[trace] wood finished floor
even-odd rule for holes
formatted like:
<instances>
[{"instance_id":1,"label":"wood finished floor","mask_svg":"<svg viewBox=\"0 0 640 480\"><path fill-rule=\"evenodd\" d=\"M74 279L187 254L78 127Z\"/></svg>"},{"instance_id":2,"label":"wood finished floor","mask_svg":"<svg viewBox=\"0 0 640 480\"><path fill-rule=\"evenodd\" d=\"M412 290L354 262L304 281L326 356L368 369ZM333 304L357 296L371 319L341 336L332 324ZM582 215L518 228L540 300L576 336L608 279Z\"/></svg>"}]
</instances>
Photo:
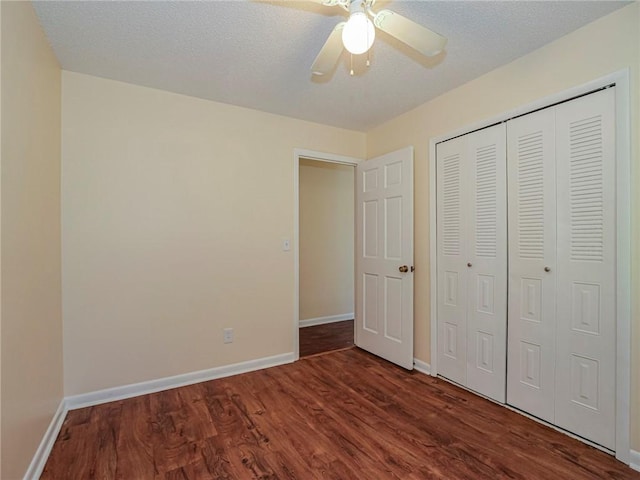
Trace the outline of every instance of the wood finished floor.
<instances>
[{"instance_id":1,"label":"wood finished floor","mask_svg":"<svg viewBox=\"0 0 640 480\"><path fill-rule=\"evenodd\" d=\"M301 328L299 330L299 351L300 357L305 357L335 350L347 348L354 345L354 320L346 320L332 323Z\"/></svg>"},{"instance_id":2,"label":"wood finished floor","mask_svg":"<svg viewBox=\"0 0 640 480\"><path fill-rule=\"evenodd\" d=\"M441 380L415 372L408 372L354 348L304 359L292 364L69 412L45 468L42 479L304 479L520 479L640 479L640 474L600 451Z\"/></svg>"}]
</instances>

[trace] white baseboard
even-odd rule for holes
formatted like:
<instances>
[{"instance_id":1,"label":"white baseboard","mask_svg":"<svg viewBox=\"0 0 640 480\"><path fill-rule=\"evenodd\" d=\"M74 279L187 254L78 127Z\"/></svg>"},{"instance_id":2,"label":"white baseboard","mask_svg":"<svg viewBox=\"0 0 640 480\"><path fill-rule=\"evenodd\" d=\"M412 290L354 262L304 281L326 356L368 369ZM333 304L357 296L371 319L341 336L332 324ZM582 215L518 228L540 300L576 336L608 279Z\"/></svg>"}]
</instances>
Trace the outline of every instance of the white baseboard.
<instances>
[{"instance_id":1,"label":"white baseboard","mask_svg":"<svg viewBox=\"0 0 640 480\"><path fill-rule=\"evenodd\" d=\"M288 353L214 368L133 384L72 396L66 397L66 405L68 410L72 410L147 394L197 383L285 364L295 361L293 353Z\"/></svg>"},{"instance_id":2,"label":"white baseboard","mask_svg":"<svg viewBox=\"0 0 640 480\"><path fill-rule=\"evenodd\" d=\"M432 374L431 373L431 369L430 364L414 358L414 369L419 372L428 375Z\"/></svg>"},{"instance_id":3,"label":"white baseboard","mask_svg":"<svg viewBox=\"0 0 640 480\"><path fill-rule=\"evenodd\" d=\"M67 413L66 403L65 399L62 399L38 447L24 476L24 480L35 480L39 479L44 469L47 460L59 433Z\"/></svg>"},{"instance_id":4,"label":"white baseboard","mask_svg":"<svg viewBox=\"0 0 640 480\"><path fill-rule=\"evenodd\" d=\"M631 450L630 453L630 464L629 466L633 469L637 471L640 471L640 452L638 451Z\"/></svg>"},{"instance_id":5,"label":"white baseboard","mask_svg":"<svg viewBox=\"0 0 640 480\"><path fill-rule=\"evenodd\" d=\"M354 313L348 313L344 314L336 315L307 319L299 321L299 328L302 328L319 325L331 323L354 319Z\"/></svg>"}]
</instances>

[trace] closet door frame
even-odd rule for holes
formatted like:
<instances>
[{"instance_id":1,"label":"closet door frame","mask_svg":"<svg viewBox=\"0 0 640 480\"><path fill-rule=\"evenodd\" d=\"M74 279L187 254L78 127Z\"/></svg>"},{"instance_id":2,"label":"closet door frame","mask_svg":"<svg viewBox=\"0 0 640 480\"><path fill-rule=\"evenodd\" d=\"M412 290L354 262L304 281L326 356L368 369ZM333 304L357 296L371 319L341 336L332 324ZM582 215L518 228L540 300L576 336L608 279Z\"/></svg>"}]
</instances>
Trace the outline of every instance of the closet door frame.
<instances>
[{"instance_id":1,"label":"closet door frame","mask_svg":"<svg viewBox=\"0 0 640 480\"><path fill-rule=\"evenodd\" d=\"M431 356L430 375L438 376L437 355L438 342L437 291L436 195L436 145L452 138L514 118L615 84L616 132L616 249L616 317L617 321L616 342L616 431L615 454L617 459L628 465L631 461L630 438L631 400L630 396L631 372L631 189L630 77L629 69L624 69L611 74L519 107L438 137L429 139L429 173L430 205L429 216L430 238L430 305Z\"/></svg>"}]
</instances>

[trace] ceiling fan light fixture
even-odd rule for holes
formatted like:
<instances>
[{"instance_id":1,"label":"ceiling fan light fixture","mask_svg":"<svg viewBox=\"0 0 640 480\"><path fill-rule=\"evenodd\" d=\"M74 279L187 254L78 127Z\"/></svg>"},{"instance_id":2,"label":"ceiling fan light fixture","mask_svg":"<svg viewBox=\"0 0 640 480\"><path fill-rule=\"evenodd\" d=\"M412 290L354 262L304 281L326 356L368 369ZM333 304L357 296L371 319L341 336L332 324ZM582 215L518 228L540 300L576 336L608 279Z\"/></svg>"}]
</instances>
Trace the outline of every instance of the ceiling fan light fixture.
<instances>
[{"instance_id":1,"label":"ceiling fan light fixture","mask_svg":"<svg viewBox=\"0 0 640 480\"><path fill-rule=\"evenodd\" d=\"M371 47L375 38L375 27L371 21L364 12L353 12L350 16L342 32L342 38L344 46L351 54L362 54L368 51Z\"/></svg>"}]
</instances>

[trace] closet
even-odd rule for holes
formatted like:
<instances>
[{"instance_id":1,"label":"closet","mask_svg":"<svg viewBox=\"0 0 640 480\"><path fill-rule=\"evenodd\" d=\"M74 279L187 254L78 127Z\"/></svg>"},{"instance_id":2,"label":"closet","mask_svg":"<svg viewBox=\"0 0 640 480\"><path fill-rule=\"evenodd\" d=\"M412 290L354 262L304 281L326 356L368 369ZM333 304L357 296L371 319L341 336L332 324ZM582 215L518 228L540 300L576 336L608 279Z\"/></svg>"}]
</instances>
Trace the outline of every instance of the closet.
<instances>
[{"instance_id":1,"label":"closet","mask_svg":"<svg viewBox=\"0 0 640 480\"><path fill-rule=\"evenodd\" d=\"M615 93L612 87L438 144L436 160L437 216L437 280L438 370L441 375L489 397L508 404L614 451L615 445L616 306Z\"/></svg>"},{"instance_id":2,"label":"closet","mask_svg":"<svg viewBox=\"0 0 640 480\"><path fill-rule=\"evenodd\" d=\"M438 299L438 365L440 374L500 402L505 400L507 278L506 144L504 124L499 124L437 145L437 203Z\"/></svg>"}]
</instances>

